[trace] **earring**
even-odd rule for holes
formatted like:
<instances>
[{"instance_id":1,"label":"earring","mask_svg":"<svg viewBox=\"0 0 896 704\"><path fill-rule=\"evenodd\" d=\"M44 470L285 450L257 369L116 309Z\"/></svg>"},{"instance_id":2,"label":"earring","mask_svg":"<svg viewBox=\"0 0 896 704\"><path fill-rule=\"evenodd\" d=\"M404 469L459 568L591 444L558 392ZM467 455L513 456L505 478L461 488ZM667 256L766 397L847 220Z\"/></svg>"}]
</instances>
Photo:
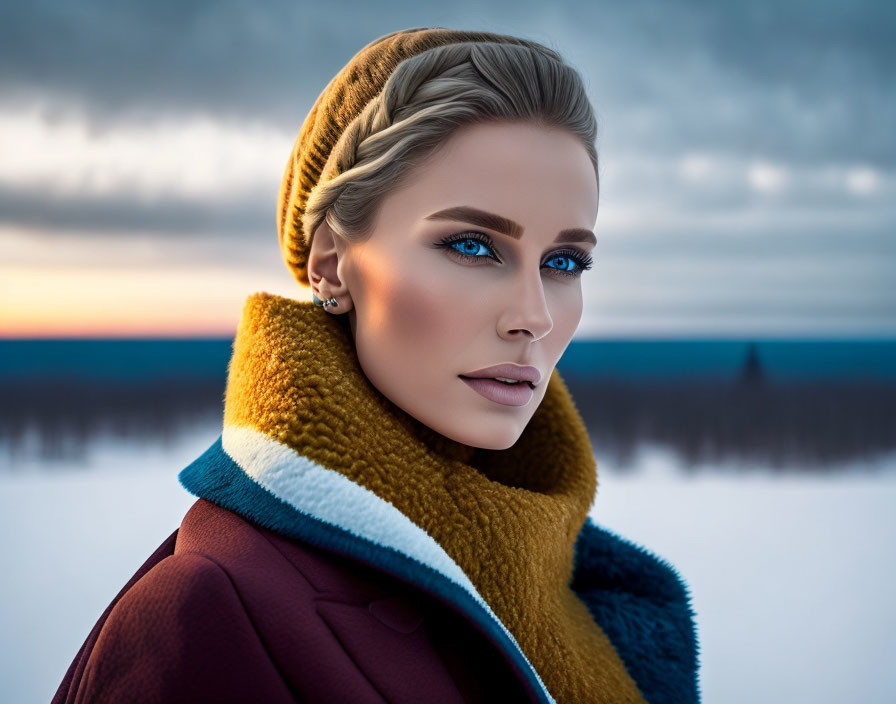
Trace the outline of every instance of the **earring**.
<instances>
[{"instance_id":1,"label":"earring","mask_svg":"<svg viewBox=\"0 0 896 704\"><path fill-rule=\"evenodd\" d=\"M326 310L329 306L338 307L338 303L335 297L331 297L328 299L323 301L314 294L313 295L313 303L315 306L322 307Z\"/></svg>"}]
</instances>

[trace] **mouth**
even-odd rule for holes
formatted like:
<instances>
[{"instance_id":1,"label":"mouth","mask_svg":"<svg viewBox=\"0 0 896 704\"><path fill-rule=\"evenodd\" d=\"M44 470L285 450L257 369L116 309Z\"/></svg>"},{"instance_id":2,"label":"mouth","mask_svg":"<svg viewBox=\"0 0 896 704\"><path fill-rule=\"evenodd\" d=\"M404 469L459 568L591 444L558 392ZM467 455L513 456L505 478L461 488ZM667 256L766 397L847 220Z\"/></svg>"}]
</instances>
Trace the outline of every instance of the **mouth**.
<instances>
[{"instance_id":1,"label":"mouth","mask_svg":"<svg viewBox=\"0 0 896 704\"><path fill-rule=\"evenodd\" d=\"M514 385L525 384L531 389L541 381L541 373L536 366L522 365L511 362L504 362L459 375L463 379L487 379L510 386Z\"/></svg>"},{"instance_id":2,"label":"mouth","mask_svg":"<svg viewBox=\"0 0 896 704\"><path fill-rule=\"evenodd\" d=\"M512 379L504 377L474 377L463 375L458 375L461 379L468 380L485 380L494 381L501 384L509 386L516 386L520 385L527 386L531 389L535 389L535 385L531 381L525 380Z\"/></svg>"},{"instance_id":3,"label":"mouth","mask_svg":"<svg viewBox=\"0 0 896 704\"><path fill-rule=\"evenodd\" d=\"M510 381L503 381L497 378L489 377L473 377L458 375L461 380L480 395L493 402L506 406L518 407L527 405L534 395L534 386L532 382L522 380Z\"/></svg>"}]
</instances>

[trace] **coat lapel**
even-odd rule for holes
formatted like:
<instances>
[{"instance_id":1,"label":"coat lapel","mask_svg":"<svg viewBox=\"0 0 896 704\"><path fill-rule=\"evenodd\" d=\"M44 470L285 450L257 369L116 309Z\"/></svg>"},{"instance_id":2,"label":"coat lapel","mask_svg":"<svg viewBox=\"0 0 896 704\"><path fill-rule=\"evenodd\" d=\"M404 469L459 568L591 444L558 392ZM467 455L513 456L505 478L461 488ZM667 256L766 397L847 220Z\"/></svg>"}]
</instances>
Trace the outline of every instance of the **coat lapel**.
<instances>
[{"instance_id":1,"label":"coat lapel","mask_svg":"<svg viewBox=\"0 0 896 704\"><path fill-rule=\"evenodd\" d=\"M205 453L180 472L179 479L187 490L277 533L355 558L395 576L456 607L481 628L491 641L507 655L531 693L533 701L550 703L554 700L512 635L495 615L458 565L434 540L394 507L370 491L339 474L297 454L294 450L253 430L227 428Z\"/></svg>"},{"instance_id":2,"label":"coat lapel","mask_svg":"<svg viewBox=\"0 0 896 704\"><path fill-rule=\"evenodd\" d=\"M466 575L441 546L394 507L360 485L297 454L294 450L252 430L228 428L204 453L180 473L180 482L190 491L275 532L359 560L407 582L463 611L508 657L535 702L554 701L515 640L480 596ZM588 520L576 540L573 588L605 630L649 702L699 703L697 640L694 614L687 586L673 566L642 547Z\"/></svg>"}]
</instances>

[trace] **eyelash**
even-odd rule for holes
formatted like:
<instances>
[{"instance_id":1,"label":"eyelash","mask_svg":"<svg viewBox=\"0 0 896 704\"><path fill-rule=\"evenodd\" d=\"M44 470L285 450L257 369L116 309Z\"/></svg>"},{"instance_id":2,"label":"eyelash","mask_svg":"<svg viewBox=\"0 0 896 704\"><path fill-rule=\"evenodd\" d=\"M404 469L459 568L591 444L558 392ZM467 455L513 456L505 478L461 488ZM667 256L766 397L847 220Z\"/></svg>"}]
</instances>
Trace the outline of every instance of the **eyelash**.
<instances>
[{"instance_id":1,"label":"eyelash","mask_svg":"<svg viewBox=\"0 0 896 704\"><path fill-rule=\"evenodd\" d=\"M500 261L494 254L495 248L492 238L484 233L473 231L468 231L443 238L434 246L447 249L465 261L479 260L489 258ZM563 277L578 278L583 272L592 268L593 261L591 255L584 255L575 249L562 249L552 253L551 259L562 256L571 259L579 269L572 271L548 267ZM487 257L467 254L456 249L451 245L468 240L479 242L491 250L492 254Z\"/></svg>"}]
</instances>

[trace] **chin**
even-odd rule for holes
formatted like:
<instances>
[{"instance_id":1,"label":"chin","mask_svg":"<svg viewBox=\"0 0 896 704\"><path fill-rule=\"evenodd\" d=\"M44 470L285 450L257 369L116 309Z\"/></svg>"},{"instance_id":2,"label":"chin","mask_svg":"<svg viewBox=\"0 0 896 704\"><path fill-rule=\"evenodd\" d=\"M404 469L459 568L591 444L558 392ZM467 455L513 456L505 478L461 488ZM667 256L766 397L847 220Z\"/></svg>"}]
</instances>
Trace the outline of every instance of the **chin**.
<instances>
[{"instance_id":1,"label":"chin","mask_svg":"<svg viewBox=\"0 0 896 704\"><path fill-rule=\"evenodd\" d=\"M519 438L523 430L514 423L504 422L491 427L487 425L480 425L473 433L469 432L469 427L456 433L441 432L454 440L473 447L489 450L504 450L513 446Z\"/></svg>"}]
</instances>

